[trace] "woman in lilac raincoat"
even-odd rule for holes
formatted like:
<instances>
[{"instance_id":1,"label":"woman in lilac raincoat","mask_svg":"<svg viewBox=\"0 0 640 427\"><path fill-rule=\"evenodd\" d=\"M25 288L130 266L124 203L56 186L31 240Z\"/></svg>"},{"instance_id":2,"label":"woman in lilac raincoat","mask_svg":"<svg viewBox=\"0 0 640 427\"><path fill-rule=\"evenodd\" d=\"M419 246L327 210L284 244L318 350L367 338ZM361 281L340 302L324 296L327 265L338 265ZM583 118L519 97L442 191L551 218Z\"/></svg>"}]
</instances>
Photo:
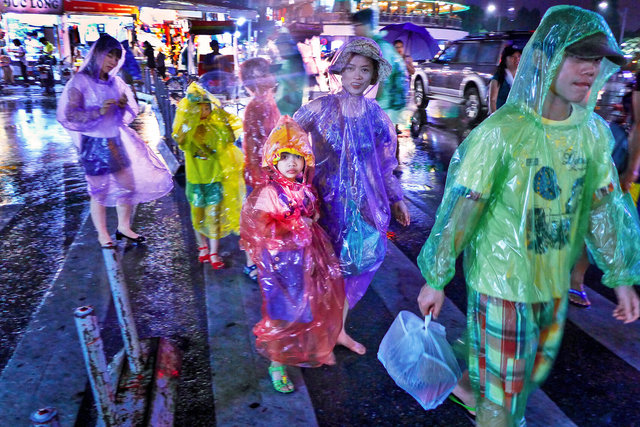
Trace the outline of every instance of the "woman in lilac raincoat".
<instances>
[{"instance_id":1,"label":"woman in lilac raincoat","mask_svg":"<svg viewBox=\"0 0 640 427\"><path fill-rule=\"evenodd\" d=\"M345 280L346 301L344 312L345 321L348 308L354 306L364 294L386 254L386 235L391 215L402 225L409 225L410 219L400 185L392 172L396 167L396 132L393 124L374 99L365 98L365 93L391 74L391 66L380 54L380 47L370 39L356 38L344 46L336 56L329 69L332 74L340 76L339 89L333 93L310 102L297 111L293 118L311 135L316 164L316 172L313 183L321 198L321 215L320 224L327 232L339 257ZM353 340L343 329L337 342L360 354L366 351L363 345Z\"/></svg>"},{"instance_id":2,"label":"woman in lilac raincoat","mask_svg":"<svg viewBox=\"0 0 640 427\"><path fill-rule=\"evenodd\" d=\"M112 248L113 244L106 223L106 206L115 206L118 214L118 225L115 235L118 240L125 238L134 243L141 243L145 238L131 230L131 215L135 204L156 199L168 193L173 187L171 173L128 125L138 115L138 106L130 89L117 74L125 59L124 51L120 43L111 36L103 35L96 42L85 59L83 66L65 87L57 109L57 119L69 132L79 152L80 161L85 171L91 203L91 217L98 234L98 240L103 247Z\"/></svg>"}]
</instances>

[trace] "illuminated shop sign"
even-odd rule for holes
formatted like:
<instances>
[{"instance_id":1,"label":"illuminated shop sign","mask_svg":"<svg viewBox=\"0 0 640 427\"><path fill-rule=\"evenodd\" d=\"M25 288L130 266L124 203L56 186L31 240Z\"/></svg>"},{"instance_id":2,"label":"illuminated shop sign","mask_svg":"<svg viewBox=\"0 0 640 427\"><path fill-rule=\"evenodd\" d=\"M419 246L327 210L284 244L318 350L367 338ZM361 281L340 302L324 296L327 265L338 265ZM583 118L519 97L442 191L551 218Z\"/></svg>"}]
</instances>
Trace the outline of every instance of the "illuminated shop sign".
<instances>
[{"instance_id":1,"label":"illuminated shop sign","mask_svg":"<svg viewBox=\"0 0 640 427\"><path fill-rule=\"evenodd\" d=\"M63 14L63 0L1 0L2 12L29 13Z\"/></svg>"}]
</instances>

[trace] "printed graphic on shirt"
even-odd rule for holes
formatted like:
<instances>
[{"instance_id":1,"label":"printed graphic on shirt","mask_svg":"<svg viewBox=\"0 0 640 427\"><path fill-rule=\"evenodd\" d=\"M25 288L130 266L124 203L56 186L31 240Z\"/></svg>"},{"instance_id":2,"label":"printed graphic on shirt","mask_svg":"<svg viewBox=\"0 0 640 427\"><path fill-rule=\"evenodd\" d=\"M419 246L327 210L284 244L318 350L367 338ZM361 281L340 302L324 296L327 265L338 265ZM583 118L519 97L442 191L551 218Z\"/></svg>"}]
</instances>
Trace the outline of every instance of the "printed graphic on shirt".
<instances>
[{"instance_id":1,"label":"printed graphic on shirt","mask_svg":"<svg viewBox=\"0 0 640 427\"><path fill-rule=\"evenodd\" d=\"M537 169L533 179L533 188L536 195L532 208L528 210L526 227L527 243L527 248L538 254L544 254L551 250L561 250L570 242L574 218L581 200L585 181L586 159L574 151L572 146L564 151L556 168L548 165L539 167L540 159L527 159L526 166Z\"/></svg>"}]
</instances>

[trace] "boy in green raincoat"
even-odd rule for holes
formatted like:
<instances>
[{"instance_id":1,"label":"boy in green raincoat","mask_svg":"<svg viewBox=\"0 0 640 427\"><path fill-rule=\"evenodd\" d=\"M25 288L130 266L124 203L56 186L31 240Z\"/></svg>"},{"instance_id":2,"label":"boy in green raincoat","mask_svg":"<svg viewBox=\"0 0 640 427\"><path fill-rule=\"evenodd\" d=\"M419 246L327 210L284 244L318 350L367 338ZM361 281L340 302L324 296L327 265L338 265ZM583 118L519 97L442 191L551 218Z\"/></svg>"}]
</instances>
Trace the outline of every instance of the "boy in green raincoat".
<instances>
[{"instance_id":1,"label":"boy in green raincoat","mask_svg":"<svg viewBox=\"0 0 640 427\"><path fill-rule=\"evenodd\" d=\"M572 6L557 6L549 9L524 50L507 103L475 129L459 147L451 162L444 195L433 229L418 258L418 263L426 282L417 298L421 311L437 316L444 301L443 289L454 274L456 257L464 250L464 267L468 292L467 332L469 377L476 402L478 425L511 426L523 424L528 395L545 380L558 352L566 318L570 271L586 242L598 266L604 273L602 282L615 290L618 302L612 316L626 323L639 319L640 303L632 285L640 282L640 233L638 219L629 197L622 194L611 158L612 136L606 122L593 112L598 92L624 59L604 19L596 13ZM462 381L454 392L468 402L474 399Z\"/></svg>"}]
</instances>

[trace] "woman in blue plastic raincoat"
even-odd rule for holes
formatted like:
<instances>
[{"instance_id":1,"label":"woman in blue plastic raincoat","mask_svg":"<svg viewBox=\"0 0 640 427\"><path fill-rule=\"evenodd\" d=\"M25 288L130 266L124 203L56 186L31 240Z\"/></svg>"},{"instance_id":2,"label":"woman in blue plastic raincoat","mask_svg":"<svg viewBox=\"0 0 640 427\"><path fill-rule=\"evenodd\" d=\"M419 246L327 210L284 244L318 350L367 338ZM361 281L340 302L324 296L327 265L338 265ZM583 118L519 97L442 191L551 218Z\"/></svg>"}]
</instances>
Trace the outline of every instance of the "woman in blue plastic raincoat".
<instances>
[{"instance_id":1,"label":"woman in blue plastic raincoat","mask_svg":"<svg viewBox=\"0 0 640 427\"><path fill-rule=\"evenodd\" d=\"M631 285L640 282L640 234L637 217L629 197L622 195L611 158L612 136L605 121L593 112L599 90L624 59L604 19L596 13L569 6L550 7L524 51L507 103L473 131L458 149L451 162L444 197L431 233L417 260L426 281L418 299L422 312L438 314L444 300L443 288L454 275L456 257L464 250L464 267L468 290L468 364L471 383L477 402L478 425L517 425L523 422L528 395L546 378L559 349L566 316L570 271L586 242L599 268L604 271L603 283L615 289L619 304L612 315L626 323L638 319L639 300Z\"/></svg>"}]
</instances>

